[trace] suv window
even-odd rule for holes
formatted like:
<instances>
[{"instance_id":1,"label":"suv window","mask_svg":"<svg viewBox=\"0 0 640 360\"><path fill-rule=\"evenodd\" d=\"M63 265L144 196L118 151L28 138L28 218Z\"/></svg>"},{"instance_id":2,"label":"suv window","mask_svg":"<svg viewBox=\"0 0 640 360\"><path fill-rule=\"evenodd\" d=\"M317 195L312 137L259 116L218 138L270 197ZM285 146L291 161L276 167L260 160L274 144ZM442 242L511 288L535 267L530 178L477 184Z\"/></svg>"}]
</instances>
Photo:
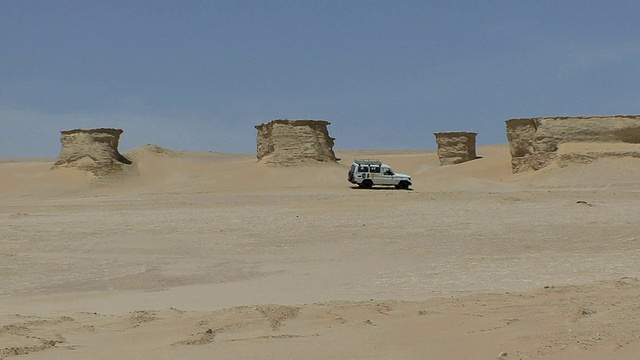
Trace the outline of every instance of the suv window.
<instances>
[{"instance_id":1,"label":"suv window","mask_svg":"<svg viewBox=\"0 0 640 360\"><path fill-rule=\"evenodd\" d=\"M371 166L370 168L370 172L373 173L379 173L381 172L381 168L378 166Z\"/></svg>"},{"instance_id":2,"label":"suv window","mask_svg":"<svg viewBox=\"0 0 640 360\"><path fill-rule=\"evenodd\" d=\"M368 166L360 166L358 170L358 172L369 172L369 170Z\"/></svg>"}]
</instances>

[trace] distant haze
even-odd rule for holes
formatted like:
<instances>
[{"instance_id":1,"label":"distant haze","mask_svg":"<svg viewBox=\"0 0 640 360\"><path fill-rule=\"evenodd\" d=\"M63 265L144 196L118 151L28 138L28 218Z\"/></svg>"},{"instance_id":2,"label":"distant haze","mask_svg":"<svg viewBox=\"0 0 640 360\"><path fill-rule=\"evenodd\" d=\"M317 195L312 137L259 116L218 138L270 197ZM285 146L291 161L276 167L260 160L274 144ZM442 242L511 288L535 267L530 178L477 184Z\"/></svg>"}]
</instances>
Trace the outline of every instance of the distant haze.
<instances>
[{"instance_id":1,"label":"distant haze","mask_svg":"<svg viewBox=\"0 0 640 360\"><path fill-rule=\"evenodd\" d=\"M121 149L125 150L151 143L170 149L253 153L256 149L256 125L276 118L330 120L329 132L336 140L335 149L435 149L434 131L478 131L478 145L506 143L504 121L511 118L562 115L640 114L640 24L637 20L640 3L633 1L492 1L276 1L54 1L6 0L0 6L0 157L56 156L60 149L60 130L102 127L122 128Z\"/></svg>"}]
</instances>

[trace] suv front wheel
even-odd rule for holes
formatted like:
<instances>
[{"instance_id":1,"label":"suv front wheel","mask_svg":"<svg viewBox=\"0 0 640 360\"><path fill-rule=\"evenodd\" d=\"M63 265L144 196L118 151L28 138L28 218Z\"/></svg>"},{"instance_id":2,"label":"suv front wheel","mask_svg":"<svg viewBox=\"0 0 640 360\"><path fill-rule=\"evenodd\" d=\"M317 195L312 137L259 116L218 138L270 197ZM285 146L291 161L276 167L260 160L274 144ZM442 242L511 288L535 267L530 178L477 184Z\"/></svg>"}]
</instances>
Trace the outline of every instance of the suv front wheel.
<instances>
[{"instance_id":1,"label":"suv front wheel","mask_svg":"<svg viewBox=\"0 0 640 360\"><path fill-rule=\"evenodd\" d=\"M396 189L405 189L403 190L409 189L409 187L410 185L408 181L403 181L405 180L398 182L398 185L396 185Z\"/></svg>"}]
</instances>

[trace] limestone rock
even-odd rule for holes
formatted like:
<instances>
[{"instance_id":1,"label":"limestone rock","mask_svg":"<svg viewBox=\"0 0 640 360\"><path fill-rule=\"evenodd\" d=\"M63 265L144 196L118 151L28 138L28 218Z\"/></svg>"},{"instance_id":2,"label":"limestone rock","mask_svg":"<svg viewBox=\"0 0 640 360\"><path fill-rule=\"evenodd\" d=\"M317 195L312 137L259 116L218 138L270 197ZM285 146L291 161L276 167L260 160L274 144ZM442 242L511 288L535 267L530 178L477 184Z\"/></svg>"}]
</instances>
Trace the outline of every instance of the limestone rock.
<instances>
[{"instance_id":1,"label":"limestone rock","mask_svg":"<svg viewBox=\"0 0 640 360\"><path fill-rule=\"evenodd\" d=\"M119 139L124 130L109 128L100 128L98 129L80 129L61 131L61 139L62 147L58 159L54 165L54 168L63 166L68 167L75 167L79 169L89 171L93 173L97 176L102 176L121 171L132 162L120 154L118 150Z\"/></svg>"},{"instance_id":2,"label":"limestone rock","mask_svg":"<svg viewBox=\"0 0 640 360\"><path fill-rule=\"evenodd\" d=\"M437 152L441 165L449 165L456 164L472 160L477 158L476 151L476 139L477 133L473 132L437 132L439 133L434 133L438 147Z\"/></svg>"},{"instance_id":3,"label":"limestone rock","mask_svg":"<svg viewBox=\"0 0 640 360\"><path fill-rule=\"evenodd\" d=\"M302 164L327 163L333 163L337 161L333 148L335 139L329 136L327 127L330 123L326 121L316 120L294 120L278 119L254 127L258 130L257 141L257 155L258 161L269 165L292 166Z\"/></svg>"},{"instance_id":4,"label":"limestone rock","mask_svg":"<svg viewBox=\"0 0 640 360\"><path fill-rule=\"evenodd\" d=\"M559 161L565 164L573 159L580 162L592 161L593 159L612 156L616 157L631 156L636 157L635 153L640 151L640 147L627 148L623 151L610 151L603 148L585 155L577 149L572 152L566 152L558 156L558 150L563 144L576 143L585 143L596 144L600 143L617 144L627 143L634 144L640 144L640 116L632 115L615 115L611 116L565 117L547 117L512 119L506 121L507 133L512 159L512 169L514 173L533 170L538 170L555 162Z\"/></svg>"}]
</instances>

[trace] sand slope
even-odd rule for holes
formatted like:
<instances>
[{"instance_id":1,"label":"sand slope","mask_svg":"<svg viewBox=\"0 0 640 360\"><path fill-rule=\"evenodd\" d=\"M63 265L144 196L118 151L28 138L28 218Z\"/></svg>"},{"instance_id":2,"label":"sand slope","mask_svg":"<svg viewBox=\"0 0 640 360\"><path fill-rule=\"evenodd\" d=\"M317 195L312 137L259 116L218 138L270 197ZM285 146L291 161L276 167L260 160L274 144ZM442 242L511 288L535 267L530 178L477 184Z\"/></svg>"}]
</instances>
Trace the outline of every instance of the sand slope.
<instances>
[{"instance_id":1,"label":"sand slope","mask_svg":"<svg viewBox=\"0 0 640 360\"><path fill-rule=\"evenodd\" d=\"M506 351L506 359L632 359L640 352L639 313L635 300L640 294L640 253L636 207L640 198L640 158L601 159L591 163L547 168L534 173L511 174L507 145L478 147L479 160L440 168L435 151L336 151L340 164L299 168L277 168L257 164L254 154L191 153L147 146L122 153L136 164L124 176L100 179L72 169L50 170L52 162L45 160L4 159L0 164L0 358L47 359L301 358L432 359L448 358L491 359ZM413 191L356 189L345 180L352 158L379 158L398 171L413 175Z\"/></svg>"}]
</instances>

